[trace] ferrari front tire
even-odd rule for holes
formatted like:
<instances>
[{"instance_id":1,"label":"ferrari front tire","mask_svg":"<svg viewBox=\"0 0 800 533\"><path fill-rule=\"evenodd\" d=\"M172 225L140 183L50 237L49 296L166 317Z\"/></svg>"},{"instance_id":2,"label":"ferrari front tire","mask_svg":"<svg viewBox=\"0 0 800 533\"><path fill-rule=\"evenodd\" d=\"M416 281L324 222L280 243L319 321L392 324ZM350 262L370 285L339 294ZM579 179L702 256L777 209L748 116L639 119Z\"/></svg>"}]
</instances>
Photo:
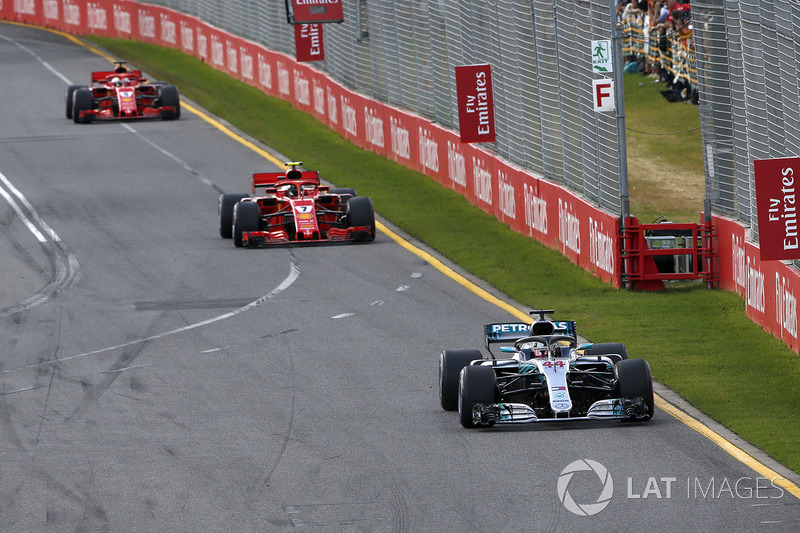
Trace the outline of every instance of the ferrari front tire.
<instances>
[{"instance_id":1,"label":"ferrari front tire","mask_svg":"<svg viewBox=\"0 0 800 533\"><path fill-rule=\"evenodd\" d=\"M260 230L260 208L258 204L254 202L246 202L240 201L234 206L233 217L233 239L235 247L244 247L242 232L256 231Z\"/></svg>"},{"instance_id":2,"label":"ferrari front tire","mask_svg":"<svg viewBox=\"0 0 800 533\"><path fill-rule=\"evenodd\" d=\"M72 116L74 123L90 123L94 118L90 115L83 118L81 116L81 111L89 111L93 109L94 105L94 98L91 90L87 88L78 88L74 91L73 95Z\"/></svg>"},{"instance_id":3,"label":"ferrari front tire","mask_svg":"<svg viewBox=\"0 0 800 533\"><path fill-rule=\"evenodd\" d=\"M348 227L368 226L370 228L368 232L358 234L354 236L354 240L365 242L374 241L376 232L374 210L371 200L367 197L353 197L348 200L346 207L346 219Z\"/></svg>"},{"instance_id":4,"label":"ferrari front tire","mask_svg":"<svg viewBox=\"0 0 800 533\"><path fill-rule=\"evenodd\" d=\"M173 85L164 85L159 87L159 105L162 107L171 107L176 110L161 111L160 115L163 120L174 120L179 119L181 114L179 94L177 88Z\"/></svg>"},{"instance_id":5,"label":"ferrari front tire","mask_svg":"<svg viewBox=\"0 0 800 533\"><path fill-rule=\"evenodd\" d=\"M85 88L85 86L79 85L70 85L67 89L65 101L66 101L66 119L73 119L73 104L74 94L76 90L81 88Z\"/></svg>"},{"instance_id":6,"label":"ferrari front tire","mask_svg":"<svg viewBox=\"0 0 800 533\"><path fill-rule=\"evenodd\" d=\"M228 239L232 238L233 232L233 215L234 207L241 199L250 197L248 194L238 193L225 193L219 196L218 205L219 231L221 238Z\"/></svg>"},{"instance_id":7,"label":"ferrari front tire","mask_svg":"<svg viewBox=\"0 0 800 533\"><path fill-rule=\"evenodd\" d=\"M460 373L459 396L459 419L462 426L466 428L474 428L473 409L476 404L495 404L496 392L496 374L493 368L486 366L471 366L464 367Z\"/></svg>"},{"instance_id":8,"label":"ferrari front tire","mask_svg":"<svg viewBox=\"0 0 800 533\"><path fill-rule=\"evenodd\" d=\"M472 361L482 359L481 351L475 350L445 350L440 353L439 360L439 394L441 406L445 411L456 411L458 408L459 377L462 369L469 365Z\"/></svg>"}]
</instances>

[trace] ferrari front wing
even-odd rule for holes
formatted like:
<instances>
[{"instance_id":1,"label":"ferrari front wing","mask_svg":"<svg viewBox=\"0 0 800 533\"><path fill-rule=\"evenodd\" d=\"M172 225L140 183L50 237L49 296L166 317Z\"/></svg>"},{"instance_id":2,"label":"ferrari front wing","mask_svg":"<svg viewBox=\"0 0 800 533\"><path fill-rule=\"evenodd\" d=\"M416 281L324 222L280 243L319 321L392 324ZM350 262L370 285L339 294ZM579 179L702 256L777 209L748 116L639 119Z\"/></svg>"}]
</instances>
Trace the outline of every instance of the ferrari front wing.
<instances>
[{"instance_id":1,"label":"ferrari front wing","mask_svg":"<svg viewBox=\"0 0 800 533\"><path fill-rule=\"evenodd\" d=\"M326 238L304 238L290 239L286 231L282 230L264 231L256 231L242 232L242 242L244 247L253 247L262 245L296 243L310 243L333 242L339 242L352 240L354 236L372 232L371 226L354 226L346 228L329 228L326 234Z\"/></svg>"}]
</instances>

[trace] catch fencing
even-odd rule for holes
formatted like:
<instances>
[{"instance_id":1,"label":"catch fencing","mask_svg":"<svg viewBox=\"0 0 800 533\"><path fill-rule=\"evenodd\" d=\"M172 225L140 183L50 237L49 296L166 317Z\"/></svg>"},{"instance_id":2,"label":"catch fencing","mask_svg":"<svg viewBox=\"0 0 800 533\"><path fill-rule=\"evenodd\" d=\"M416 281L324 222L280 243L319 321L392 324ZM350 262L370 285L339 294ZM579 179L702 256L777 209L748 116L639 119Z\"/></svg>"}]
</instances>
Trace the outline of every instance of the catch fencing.
<instances>
[{"instance_id":1,"label":"catch fencing","mask_svg":"<svg viewBox=\"0 0 800 533\"><path fill-rule=\"evenodd\" d=\"M454 66L489 63L493 72L497 142L482 147L515 164L569 189L609 212L619 215L621 209L616 124L613 113L594 113L592 98L591 40L611 38L611 13L609 0L581 0L558 2L551 0L343 0L345 22L324 25L325 60L314 65L346 87L368 97L414 113L447 128L459 130ZM294 56L294 30L287 22L284 0L154 0L147 2L180 11L276 51Z\"/></svg>"},{"instance_id":2,"label":"catch fencing","mask_svg":"<svg viewBox=\"0 0 800 533\"><path fill-rule=\"evenodd\" d=\"M800 70L800 3L796 1L780 2L713 0L694 0L692 4L696 55L701 99L701 124L706 166L706 192L712 211L735 219L751 229L754 240L758 241L753 160L800 156Z\"/></svg>"},{"instance_id":3,"label":"catch fencing","mask_svg":"<svg viewBox=\"0 0 800 533\"><path fill-rule=\"evenodd\" d=\"M591 40L609 39L612 15L608 0L404 0L343 0L345 23L324 25L325 61L310 66L294 61L294 28L287 23L284 0L167 0L143 2L128 0L16 0L0 2L0 18L59 29L71 33L124 37L178 48L311 114L353 142L431 176L514 228L560 251L573 262L618 287L625 273L621 264L620 195L616 116L593 112ZM800 2L696 0L692 4L693 34L705 164L706 210L716 243L719 287L737 292L745 299L748 316L799 352L797 297L800 292L800 271L787 261L760 261L753 160L797 156L800 149L800 79ZM458 116L454 67L482 63L492 65L497 142L473 146L458 142Z\"/></svg>"}]
</instances>

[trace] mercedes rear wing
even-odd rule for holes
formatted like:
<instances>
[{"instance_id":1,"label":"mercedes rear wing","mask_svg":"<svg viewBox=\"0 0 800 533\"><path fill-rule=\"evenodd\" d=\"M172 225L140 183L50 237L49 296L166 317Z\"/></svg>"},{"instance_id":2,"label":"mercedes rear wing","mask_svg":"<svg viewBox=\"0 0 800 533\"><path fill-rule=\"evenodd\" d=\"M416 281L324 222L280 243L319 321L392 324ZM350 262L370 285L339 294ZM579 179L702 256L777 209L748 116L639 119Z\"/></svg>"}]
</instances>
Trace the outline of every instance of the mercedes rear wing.
<instances>
[{"instance_id":1,"label":"mercedes rear wing","mask_svg":"<svg viewBox=\"0 0 800 533\"><path fill-rule=\"evenodd\" d=\"M501 343L512 343L521 338L536 335L563 335L577 338L575 321L560 321L538 320L532 323L516 322L509 322L485 324L485 345L487 350L491 353L491 345Z\"/></svg>"}]
</instances>

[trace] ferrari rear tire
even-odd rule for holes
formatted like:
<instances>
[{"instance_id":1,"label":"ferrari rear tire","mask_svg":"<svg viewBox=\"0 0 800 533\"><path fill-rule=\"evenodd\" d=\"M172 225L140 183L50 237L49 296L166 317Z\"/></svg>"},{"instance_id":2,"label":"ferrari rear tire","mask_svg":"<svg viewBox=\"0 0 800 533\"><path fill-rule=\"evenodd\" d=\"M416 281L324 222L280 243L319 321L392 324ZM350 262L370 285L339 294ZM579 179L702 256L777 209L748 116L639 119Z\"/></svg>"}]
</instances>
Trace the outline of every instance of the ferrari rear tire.
<instances>
[{"instance_id":1,"label":"ferrari rear tire","mask_svg":"<svg viewBox=\"0 0 800 533\"><path fill-rule=\"evenodd\" d=\"M67 89L65 101L66 103L66 119L73 119L73 104L74 92L78 89L87 87L80 85L70 85Z\"/></svg>"},{"instance_id":2,"label":"ferrari rear tire","mask_svg":"<svg viewBox=\"0 0 800 533\"><path fill-rule=\"evenodd\" d=\"M495 404L496 392L496 374L493 368L486 366L467 366L460 372L459 403L459 419L462 426L466 428L474 428L473 409L476 404Z\"/></svg>"},{"instance_id":3,"label":"ferrari rear tire","mask_svg":"<svg viewBox=\"0 0 800 533\"><path fill-rule=\"evenodd\" d=\"M645 359L628 359L619 362L615 366L615 371L617 378L617 392L620 398L634 400L638 398L642 398L647 407L650 419L652 419L654 412L654 397L651 371L649 365Z\"/></svg>"},{"instance_id":4,"label":"ferrari rear tire","mask_svg":"<svg viewBox=\"0 0 800 533\"><path fill-rule=\"evenodd\" d=\"M476 350L445 350L440 353L439 360L439 395L442 408L446 411L456 411L458 407L459 376L462 369L470 364L471 361L483 359L480 351Z\"/></svg>"},{"instance_id":5,"label":"ferrari rear tire","mask_svg":"<svg viewBox=\"0 0 800 533\"><path fill-rule=\"evenodd\" d=\"M374 209L371 200L367 197L353 197L348 200L346 207L346 217L347 227L369 226L369 232L364 232L354 236L354 240L364 242L374 241L376 232Z\"/></svg>"},{"instance_id":6,"label":"ferrari rear tire","mask_svg":"<svg viewBox=\"0 0 800 533\"><path fill-rule=\"evenodd\" d=\"M619 355L620 360L628 360L628 353L625 345L621 343L596 343L584 351L584 355ZM617 364L619 361L615 361Z\"/></svg>"},{"instance_id":7,"label":"ferrari rear tire","mask_svg":"<svg viewBox=\"0 0 800 533\"><path fill-rule=\"evenodd\" d=\"M174 120L179 119L181 114L179 93L177 87L168 84L166 85L159 86L159 105L162 107L171 107L175 108L175 111L161 111L160 117L164 120Z\"/></svg>"},{"instance_id":8,"label":"ferrari rear tire","mask_svg":"<svg viewBox=\"0 0 800 533\"><path fill-rule=\"evenodd\" d=\"M328 191L332 194L347 195L351 195L352 197L356 197L358 196L356 190L353 188L333 188Z\"/></svg>"},{"instance_id":9,"label":"ferrari rear tire","mask_svg":"<svg viewBox=\"0 0 800 533\"><path fill-rule=\"evenodd\" d=\"M244 247L242 232L259 231L260 229L261 218L260 213L260 208L258 204L254 202L243 202L241 201L235 204L233 212L233 239L235 247Z\"/></svg>"},{"instance_id":10,"label":"ferrari rear tire","mask_svg":"<svg viewBox=\"0 0 800 533\"><path fill-rule=\"evenodd\" d=\"M94 98L91 90L87 88L77 88L73 93L72 118L75 123L89 123L93 120L93 116L87 116L82 119L80 115L82 111L88 111L93 109L94 105Z\"/></svg>"},{"instance_id":11,"label":"ferrari rear tire","mask_svg":"<svg viewBox=\"0 0 800 533\"><path fill-rule=\"evenodd\" d=\"M248 194L238 193L226 193L219 196L218 204L219 230L221 238L228 239L232 238L233 232L233 213L234 207L241 199L250 197Z\"/></svg>"}]
</instances>

